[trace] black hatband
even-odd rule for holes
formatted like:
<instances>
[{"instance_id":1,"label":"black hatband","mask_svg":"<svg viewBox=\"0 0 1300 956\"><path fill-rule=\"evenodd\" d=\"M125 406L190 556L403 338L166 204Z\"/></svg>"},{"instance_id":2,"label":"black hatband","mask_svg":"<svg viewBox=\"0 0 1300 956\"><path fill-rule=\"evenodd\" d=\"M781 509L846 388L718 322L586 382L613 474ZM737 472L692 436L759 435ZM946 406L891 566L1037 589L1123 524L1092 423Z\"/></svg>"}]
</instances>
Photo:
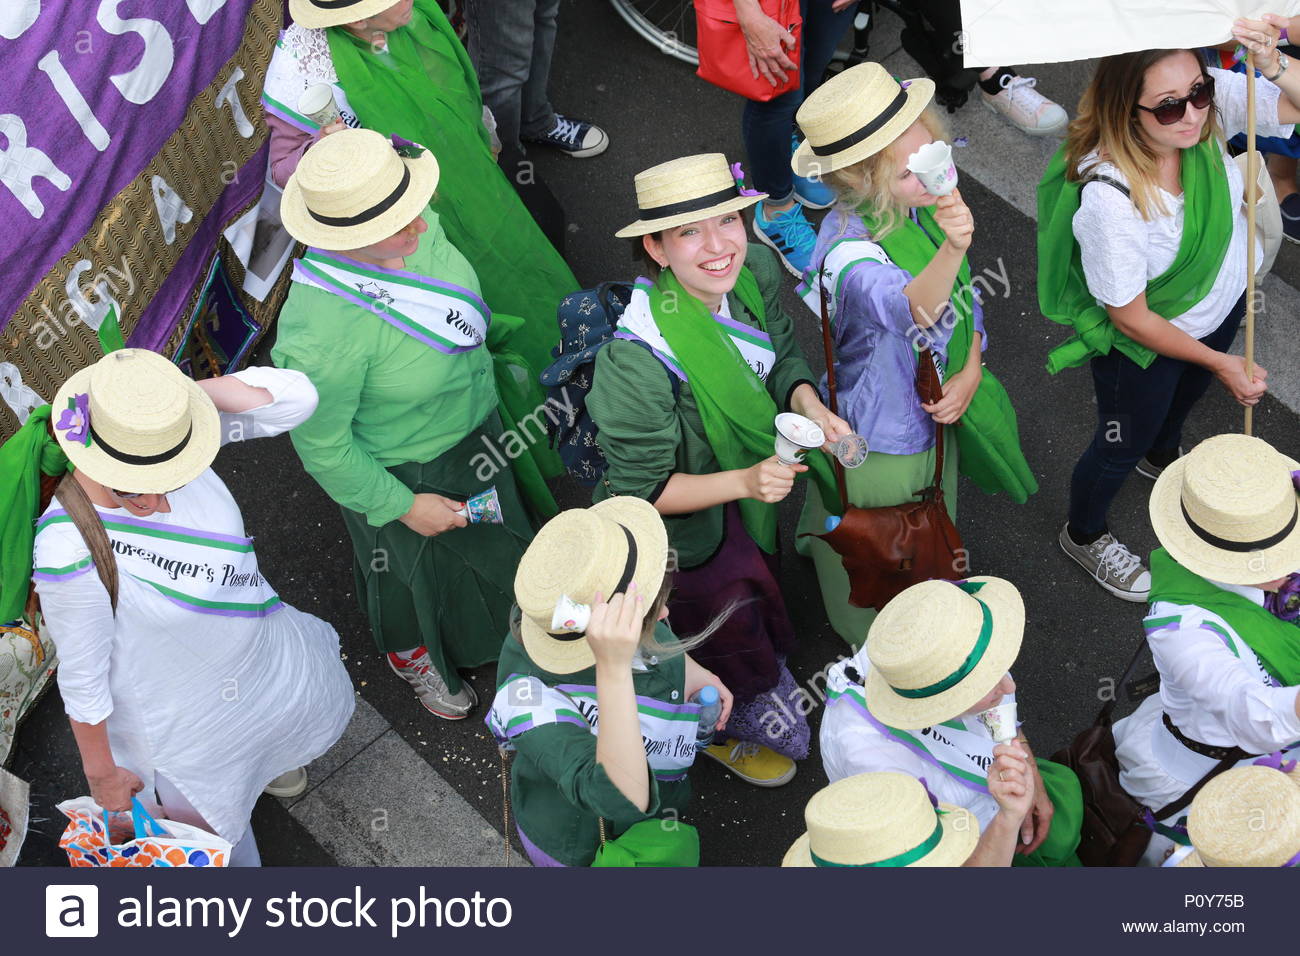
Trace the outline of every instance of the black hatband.
<instances>
[{"instance_id":1,"label":"black hatband","mask_svg":"<svg viewBox=\"0 0 1300 956\"><path fill-rule=\"evenodd\" d=\"M627 528L620 523L619 527L623 530L627 544L627 556L621 578L611 593L610 598L614 594L625 593L633 578L637 564L637 550L635 538ZM548 633L549 637L559 641L571 641L580 640L586 637L584 633Z\"/></svg>"},{"instance_id":2,"label":"black hatband","mask_svg":"<svg viewBox=\"0 0 1300 956\"><path fill-rule=\"evenodd\" d=\"M876 133L898 114L908 102L907 90L900 88L893 101L869 123L854 133L828 144L820 145L811 145L812 152L819 156L826 156L838 153L865 140Z\"/></svg>"},{"instance_id":3,"label":"black hatband","mask_svg":"<svg viewBox=\"0 0 1300 956\"><path fill-rule=\"evenodd\" d=\"M163 463L174 458L186 447L192 436L193 424L191 424L185 435L179 443L162 453L153 455L134 455L117 450L102 438L92 425L89 429L93 444L98 447L111 457L123 463L135 465L147 465Z\"/></svg>"},{"instance_id":4,"label":"black hatband","mask_svg":"<svg viewBox=\"0 0 1300 956\"><path fill-rule=\"evenodd\" d=\"M1293 507L1293 513L1286 525L1278 532L1268 537L1248 542L1240 542L1215 536L1198 525L1190 516L1184 504L1179 500L1182 514L1190 529L1203 541L1217 548L1233 552L1242 553L1270 548L1284 540L1295 528L1300 517L1300 507Z\"/></svg>"},{"instance_id":5,"label":"black hatband","mask_svg":"<svg viewBox=\"0 0 1300 956\"><path fill-rule=\"evenodd\" d=\"M306 207L309 215L318 222L325 225L343 227L360 225L374 219L395 205L404 194L410 181L410 167L403 163L403 175L401 181L392 193L377 204L353 216L343 217L329 217L318 214L309 207Z\"/></svg>"},{"instance_id":6,"label":"black hatband","mask_svg":"<svg viewBox=\"0 0 1300 956\"><path fill-rule=\"evenodd\" d=\"M694 198L681 202L649 208L638 207L641 220L650 220L664 218L681 214L705 210L728 200L737 198L739 194L736 185L708 195Z\"/></svg>"}]
</instances>

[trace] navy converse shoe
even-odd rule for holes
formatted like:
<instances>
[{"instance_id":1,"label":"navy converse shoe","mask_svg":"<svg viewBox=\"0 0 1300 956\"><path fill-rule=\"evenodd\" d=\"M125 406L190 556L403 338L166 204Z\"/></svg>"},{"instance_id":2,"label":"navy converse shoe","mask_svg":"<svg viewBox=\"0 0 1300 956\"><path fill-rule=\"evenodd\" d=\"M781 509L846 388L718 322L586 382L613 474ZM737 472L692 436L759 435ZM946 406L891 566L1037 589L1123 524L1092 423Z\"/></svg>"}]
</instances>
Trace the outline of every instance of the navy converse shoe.
<instances>
[{"instance_id":1,"label":"navy converse shoe","mask_svg":"<svg viewBox=\"0 0 1300 956\"><path fill-rule=\"evenodd\" d=\"M582 120L571 119L556 113L556 124L552 129L539 136L521 136L524 142L556 148L575 158L583 158L598 155L606 150L609 144L609 138L601 128Z\"/></svg>"}]
</instances>

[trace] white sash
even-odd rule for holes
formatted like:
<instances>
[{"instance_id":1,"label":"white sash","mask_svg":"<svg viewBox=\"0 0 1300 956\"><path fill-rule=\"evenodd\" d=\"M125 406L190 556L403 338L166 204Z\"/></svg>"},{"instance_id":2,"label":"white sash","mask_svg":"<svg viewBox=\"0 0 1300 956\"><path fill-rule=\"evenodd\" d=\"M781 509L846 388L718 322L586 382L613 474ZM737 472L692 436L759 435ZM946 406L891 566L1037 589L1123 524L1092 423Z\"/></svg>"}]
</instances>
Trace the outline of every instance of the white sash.
<instances>
[{"instance_id":1,"label":"white sash","mask_svg":"<svg viewBox=\"0 0 1300 956\"><path fill-rule=\"evenodd\" d=\"M663 335L659 330L652 314L649 300L650 280L640 277L634 285L631 299L618 323L617 338L638 338L649 346L659 359L684 382L687 378ZM732 318L727 299L724 295L720 313L712 313L712 319L723 327L744 360L761 381L766 382L776 361L776 354L770 337L761 329L749 326Z\"/></svg>"},{"instance_id":2,"label":"white sash","mask_svg":"<svg viewBox=\"0 0 1300 956\"><path fill-rule=\"evenodd\" d=\"M372 312L398 330L443 353L452 354L474 350L485 343L491 311L477 294L460 286L406 271L390 269L356 261L333 252L309 248L302 258L294 261L292 280L323 289Z\"/></svg>"},{"instance_id":3,"label":"white sash","mask_svg":"<svg viewBox=\"0 0 1300 956\"><path fill-rule=\"evenodd\" d=\"M795 291L819 319L821 314L820 293L824 285L828 293L827 314L833 322L836 316L837 304L841 301L843 280L852 269L861 262L874 262L891 265L892 261L882 247L874 241L864 238L847 237L834 242L826 253L819 273L806 275Z\"/></svg>"},{"instance_id":4,"label":"white sash","mask_svg":"<svg viewBox=\"0 0 1300 956\"><path fill-rule=\"evenodd\" d=\"M976 792L988 794L987 775L993 760L992 750L995 744L986 728L973 716L962 717L931 727L910 731L889 727L871 715L867 708L862 683L850 680L845 671L850 666L859 666L855 660L841 661L828 673L827 692L827 706L848 706L855 710L881 734L902 744L961 784ZM1015 696L1007 696L1003 701L1012 702Z\"/></svg>"},{"instance_id":5,"label":"white sash","mask_svg":"<svg viewBox=\"0 0 1300 956\"><path fill-rule=\"evenodd\" d=\"M337 74L330 68L330 75L314 78L306 73L303 66L285 45L282 35L276 44L268 70L261 100L268 113L305 132L314 133L320 129L320 125L298 111L298 103L303 93L312 85L327 83L331 86L336 104L343 120L349 127L360 128L360 122L343 89L337 82Z\"/></svg>"},{"instance_id":6,"label":"white sash","mask_svg":"<svg viewBox=\"0 0 1300 956\"><path fill-rule=\"evenodd\" d=\"M284 607L278 595L260 574L252 538L219 534L182 526L124 516L101 515L120 572L147 585L177 605L194 612L226 617L264 617ZM36 568L33 576L40 580L64 580L92 570L95 564L89 557L63 568ZM38 523L37 534L52 525L73 522L62 508L48 512Z\"/></svg>"},{"instance_id":7,"label":"white sash","mask_svg":"<svg viewBox=\"0 0 1300 956\"><path fill-rule=\"evenodd\" d=\"M486 722L497 740L508 749L513 749L513 739L539 725L566 723L585 728L595 735L598 727L597 691L595 686L562 684L551 688L535 677L515 674L498 690ZM690 702L678 705L638 695L636 699L641 733L649 767L659 781L669 782L683 779L695 758L700 705Z\"/></svg>"}]
</instances>

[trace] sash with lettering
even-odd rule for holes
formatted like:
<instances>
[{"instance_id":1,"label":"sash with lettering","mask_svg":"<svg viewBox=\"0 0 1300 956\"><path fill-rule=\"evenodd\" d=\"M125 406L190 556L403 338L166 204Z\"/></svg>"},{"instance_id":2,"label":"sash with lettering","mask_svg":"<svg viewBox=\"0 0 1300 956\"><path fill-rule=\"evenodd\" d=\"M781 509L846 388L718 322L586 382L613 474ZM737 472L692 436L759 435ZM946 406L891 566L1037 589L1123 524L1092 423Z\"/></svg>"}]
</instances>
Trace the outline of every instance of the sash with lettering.
<instances>
[{"instance_id":1,"label":"sash with lettering","mask_svg":"<svg viewBox=\"0 0 1300 956\"><path fill-rule=\"evenodd\" d=\"M920 730L903 730L887 726L871 715L867 708L862 683L850 678L845 671L855 663L850 660L840 662L828 673L827 692L827 706L846 706L851 708L883 735L900 743L966 787L978 793L988 794L987 775L993 759L992 751L995 744L986 728L973 716L962 717ZM1014 701L1014 696L1007 696L1006 702Z\"/></svg>"},{"instance_id":2,"label":"sash with lettering","mask_svg":"<svg viewBox=\"0 0 1300 956\"><path fill-rule=\"evenodd\" d=\"M264 617L283 608L281 599L260 573L252 539L126 516L101 515L120 572L146 585L179 606L198 613L229 617ZM94 570L94 561L88 557L65 567L35 567L33 575L37 580L62 581ZM48 512L38 523L37 534L54 525L73 521L62 508Z\"/></svg>"},{"instance_id":3,"label":"sash with lettering","mask_svg":"<svg viewBox=\"0 0 1300 956\"><path fill-rule=\"evenodd\" d=\"M631 299L618 323L615 337L627 339L639 339L651 348L652 352L682 381L686 380L685 374L654 320L649 301L649 291L654 283L642 276L634 284ZM713 320L723 327L742 357L762 382L766 381L775 363L776 354L770 337L764 330L733 320L725 296L722 303L722 313L711 313Z\"/></svg>"},{"instance_id":4,"label":"sash with lettering","mask_svg":"<svg viewBox=\"0 0 1300 956\"><path fill-rule=\"evenodd\" d=\"M323 289L373 313L400 331L446 355L474 350L485 343L492 312L477 294L463 287L412 272L387 268L360 262L334 252L309 248L304 256L294 262L292 280Z\"/></svg>"},{"instance_id":5,"label":"sash with lettering","mask_svg":"<svg viewBox=\"0 0 1300 956\"><path fill-rule=\"evenodd\" d=\"M564 684L551 688L536 677L515 674L499 688L487 720L488 727L501 745L511 750L513 739L533 728L548 724L568 723L588 729L594 736L598 723L597 691L595 686ZM695 758L700 705L690 702L678 705L639 695L636 699L641 733L649 767L658 781L673 782L684 779Z\"/></svg>"}]
</instances>

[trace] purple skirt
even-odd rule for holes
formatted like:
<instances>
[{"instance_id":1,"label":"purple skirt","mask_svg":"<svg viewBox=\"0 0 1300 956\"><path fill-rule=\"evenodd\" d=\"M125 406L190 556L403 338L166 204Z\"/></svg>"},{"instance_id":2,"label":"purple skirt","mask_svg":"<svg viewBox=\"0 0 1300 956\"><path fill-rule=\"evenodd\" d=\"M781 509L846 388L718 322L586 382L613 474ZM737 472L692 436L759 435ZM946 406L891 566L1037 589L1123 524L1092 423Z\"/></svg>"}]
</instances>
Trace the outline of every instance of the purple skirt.
<instances>
[{"instance_id":1,"label":"purple skirt","mask_svg":"<svg viewBox=\"0 0 1300 956\"><path fill-rule=\"evenodd\" d=\"M693 659L716 674L733 693L735 701L725 734L767 746L797 760L807 756L810 735L806 717L792 702L798 700L797 684L785 665L785 658L794 650L796 639L777 580L778 563L775 555L764 554L745 529L736 502L725 505L724 539L716 554L702 566L677 572L669 602L670 622L675 634L685 639L706 629L712 620L734 602L738 607L707 641L690 652Z\"/></svg>"}]
</instances>

